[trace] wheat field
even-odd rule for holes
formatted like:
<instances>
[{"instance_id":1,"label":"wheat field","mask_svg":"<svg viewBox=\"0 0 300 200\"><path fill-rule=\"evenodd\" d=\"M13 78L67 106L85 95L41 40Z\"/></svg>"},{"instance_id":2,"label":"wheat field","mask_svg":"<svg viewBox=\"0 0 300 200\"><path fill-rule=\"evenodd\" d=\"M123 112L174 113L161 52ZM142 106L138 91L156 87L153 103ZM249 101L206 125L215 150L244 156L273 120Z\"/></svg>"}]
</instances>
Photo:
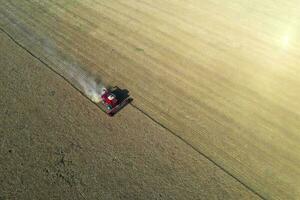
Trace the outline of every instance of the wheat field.
<instances>
[{"instance_id":1,"label":"wheat field","mask_svg":"<svg viewBox=\"0 0 300 200\"><path fill-rule=\"evenodd\" d=\"M300 56L300 4L298 0L287 1L255 0L250 2L232 0L224 2L213 0L175 0L171 1L163 0L120 0L110 1L98 0L94 1L90 0L79 1L63 0L31 1L2 1L0 8L0 26L28 49L80 89L76 82L68 72L75 67L101 78L104 83L128 89L134 99L133 106L139 109L182 139L196 151L201 153L227 173L263 198L270 199L300 199Z\"/></svg>"}]
</instances>

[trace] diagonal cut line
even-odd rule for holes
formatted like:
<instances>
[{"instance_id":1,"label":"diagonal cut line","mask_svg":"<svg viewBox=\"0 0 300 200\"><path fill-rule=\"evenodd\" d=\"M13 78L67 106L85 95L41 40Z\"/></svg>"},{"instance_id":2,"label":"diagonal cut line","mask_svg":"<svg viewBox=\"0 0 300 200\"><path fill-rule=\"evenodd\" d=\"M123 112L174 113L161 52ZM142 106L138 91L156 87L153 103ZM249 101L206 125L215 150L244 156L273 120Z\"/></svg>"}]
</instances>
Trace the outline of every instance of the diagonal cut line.
<instances>
[{"instance_id":1,"label":"diagonal cut line","mask_svg":"<svg viewBox=\"0 0 300 200\"><path fill-rule=\"evenodd\" d=\"M247 189L260 198L264 200L266 200L266 198L264 197L245 183L241 181L241 180L226 169L220 165L215 161L197 148L190 143L185 139L157 120L152 117L151 116L151 115L144 111L136 105L135 104L131 102L130 105L137 110L147 117L156 124L164 129L187 145L199 154L208 160L214 165L231 177ZM68 83L83 96L93 103L94 104L96 104L89 99L89 98L70 81L56 71L48 64L40 58L33 53L23 45L19 42L11 35L5 30L1 27L0 26L0 30L6 35L18 46L24 50L36 59L43 64L49 69Z\"/></svg>"},{"instance_id":2,"label":"diagonal cut line","mask_svg":"<svg viewBox=\"0 0 300 200\"><path fill-rule=\"evenodd\" d=\"M175 132L170 129L160 122L152 117L151 116L151 115L144 111L140 108L131 102L130 105L139 111L144 115L171 134L180 140L191 148L199 154L208 160L214 165L220 169L225 173L234 179L242 185L247 189L259 197L264 200L266 200L266 198L264 197L249 186L245 183L241 181L241 180L231 173L226 169L220 165L215 161L197 148L190 143L185 139Z\"/></svg>"}]
</instances>

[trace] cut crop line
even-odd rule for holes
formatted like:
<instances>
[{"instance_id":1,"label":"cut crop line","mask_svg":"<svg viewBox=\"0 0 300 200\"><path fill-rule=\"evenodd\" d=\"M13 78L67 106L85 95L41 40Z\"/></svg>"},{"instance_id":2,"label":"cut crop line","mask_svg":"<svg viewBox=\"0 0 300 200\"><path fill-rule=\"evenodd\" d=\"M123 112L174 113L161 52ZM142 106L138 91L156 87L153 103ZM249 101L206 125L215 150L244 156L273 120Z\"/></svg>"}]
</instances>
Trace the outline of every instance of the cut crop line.
<instances>
[{"instance_id":1,"label":"cut crop line","mask_svg":"<svg viewBox=\"0 0 300 200\"><path fill-rule=\"evenodd\" d=\"M132 103L129 104L133 107L133 108L137 110L147 117L152 121L180 140L191 148L199 154L208 160L225 173L234 179L242 185L247 189L262 199L265 200L266 198L264 197L249 186L248 185L244 183L234 175L227 170L212 159L204 153L195 147L182 137L167 127L163 124L152 117L151 116L151 115L144 111L136 105ZM17 45L28 53L44 65L50 70L56 74L68 83L76 90L82 95L90 101L92 102L89 98L70 81L62 75L60 74L56 71L48 64L40 58L33 53L23 45L14 38L14 37L1 27L0 26L0 30L6 35Z\"/></svg>"},{"instance_id":2,"label":"cut crop line","mask_svg":"<svg viewBox=\"0 0 300 200\"><path fill-rule=\"evenodd\" d=\"M187 145L199 154L208 160L212 163L217 167L223 171L228 175L234 179L242 185L247 189L262 199L266 200L265 199L267 198L264 197L249 186L244 183L234 175L230 173L230 172L220 165L219 164L204 153L195 147L191 144L185 139L167 127L163 124L152 117L148 113L144 111L140 108L131 102L130 105L139 111L155 123L160 126L167 131Z\"/></svg>"},{"instance_id":3,"label":"cut crop line","mask_svg":"<svg viewBox=\"0 0 300 200\"><path fill-rule=\"evenodd\" d=\"M0 26L0 30L8 36L13 42L24 50L36 59L43 64L50 70L56 74L68 83L76 90L81 94L91 101L84 93L80 90L70 81L62 75L56 71L48 64L44 61L29 50L23 45L15 39L14 39L12 35L11 35L5 30L1 27Z\"/></svg>"}]
</instances>

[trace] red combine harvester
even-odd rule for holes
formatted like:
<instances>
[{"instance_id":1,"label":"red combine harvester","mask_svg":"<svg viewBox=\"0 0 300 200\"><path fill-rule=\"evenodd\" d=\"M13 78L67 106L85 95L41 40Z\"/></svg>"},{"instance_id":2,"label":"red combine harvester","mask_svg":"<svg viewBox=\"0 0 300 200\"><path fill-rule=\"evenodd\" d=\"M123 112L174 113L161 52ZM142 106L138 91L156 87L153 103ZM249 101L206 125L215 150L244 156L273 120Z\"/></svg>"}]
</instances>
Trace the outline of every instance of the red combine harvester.
<instances>
[{"instance_id":1,"label":"red combine harvester","mask_svg":"<svg viewBox=\"0 0 300 200\"><path fill-rule=\"evenodd\" d=\"M100 109L110 116L112 116L122 109L134 99L130 98L127 90L121 90L121 89L117 87L113 87L108 89L107 88L103 88L101 94L101 99L100 103L97 104Z\"/></svg>"}]
</instances>

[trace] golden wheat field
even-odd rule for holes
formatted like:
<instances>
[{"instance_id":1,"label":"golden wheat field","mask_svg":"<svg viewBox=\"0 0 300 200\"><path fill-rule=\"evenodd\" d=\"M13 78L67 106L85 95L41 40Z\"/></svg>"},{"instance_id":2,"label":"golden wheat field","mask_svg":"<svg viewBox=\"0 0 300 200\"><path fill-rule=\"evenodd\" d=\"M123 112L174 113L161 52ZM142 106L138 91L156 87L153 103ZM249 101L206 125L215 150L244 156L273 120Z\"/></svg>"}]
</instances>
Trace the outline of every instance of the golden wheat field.
<instances>
[{"instance_id":1,"label":"golden wheat field","mask_svg":"<svg viewBox=\"0 0 300 200\"><path fill-rule=\"evenodd\" d=\"M44 111L53 107L69 113L61 117L69 122L51 122L64 129L60 137L57 131L51 138L48 148L53 149L58 136L64 148L72 137L90 151L94 151L91 156L84 157L87 153L83 150L71 150L73 162L77 164L74 168L83 181L71 180L73 186L65 187L75 198L100 199L249 199L253 198L272 199L300 199L300 4L298 0L285 1L257 0L252 1L180 0L117 0L113 1L95 0L84 0L14 1L1 1L0 10L1 44L1 95L3 107L19 112L24 106L9 102L21 88L11 86L16 82L22 86L21 77L32 84L26 88L32 92L30 96L20 90L20 98L25 94L29 103L33 97L37 102L32 107L41 104L39 112L28 107L28 118L38 120L49 115L54 118L59 113ZM99 78L103 83L128 89L135 100L115 117L108 118L72 87L85 92L78 78L91 76ZM10 179L16 177L11 170L7 175L1 175L4 198L11 199ZM2 125L3 141L10 137L7 131L19 132L18 128L8 129L6 124L23 116L5 116ZM51 104L41 103L42 95L50 87L56 88L58 94L51 99ZM39 182L30 188L37 188L40 183L44 191L52 191L51 187L47 187L40 175ZM120 160L111 161L109 155L116 150ZM35 198L52 198L44 192L37 192ZM33 130L31 122L28 126L28 138ZM12 74L11 68L25 73ZM38 155L52 155L46 150ZM41 161L34 169L47 164ZM64 98L68 98L68 105L64 107ZM11 165L18 161L18 157L11 160ZM2 161L9 159L3 152ZM87 179L95 173L95 180ZM104 151L102 158L97 148ZM40 145L43 136L38 134ZM95 167L90 163L95 159ZM58 199L63 189L58 191ZM49 162L53 157L46 156ZM33 173L28 165L29 174ZM103 142L99 134L105 137ZM22 144L22 139L15 138ZM73 133L68 136L68 130ZM109 141L106 147L105 139Z\"/></svg>"}]
</instances>

